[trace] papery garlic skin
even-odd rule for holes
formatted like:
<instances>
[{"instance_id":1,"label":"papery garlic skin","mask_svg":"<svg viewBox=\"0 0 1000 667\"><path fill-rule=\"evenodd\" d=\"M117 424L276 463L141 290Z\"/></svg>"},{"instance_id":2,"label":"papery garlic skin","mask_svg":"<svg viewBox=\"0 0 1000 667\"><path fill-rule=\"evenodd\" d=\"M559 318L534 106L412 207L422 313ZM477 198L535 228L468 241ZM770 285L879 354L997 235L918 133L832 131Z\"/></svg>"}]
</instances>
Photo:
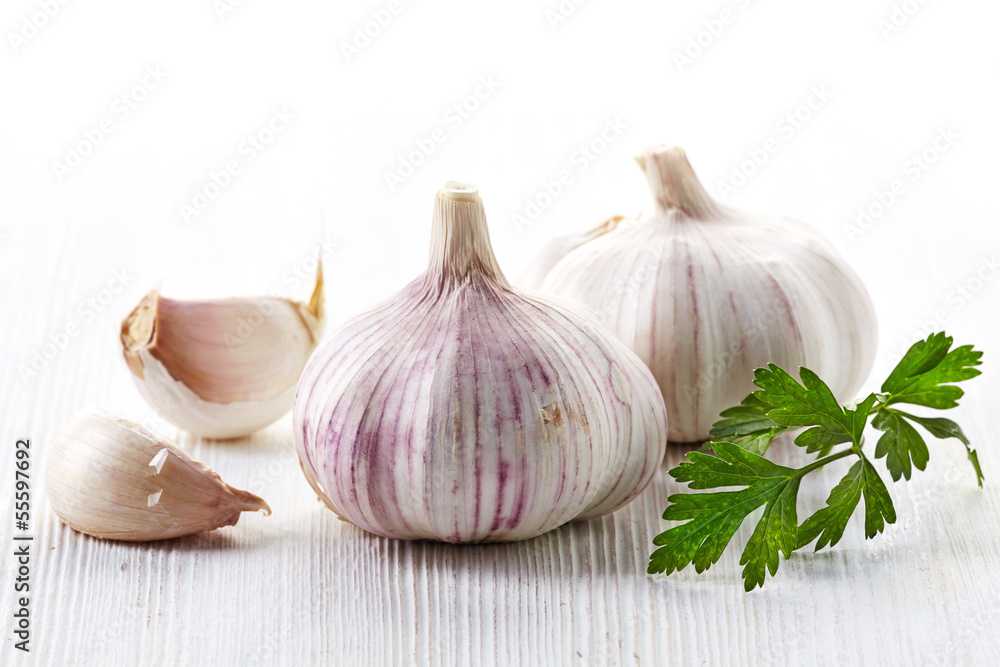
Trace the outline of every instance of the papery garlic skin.
<instances>
[{"instance_id":1,"label":"papery garlic skin","mask_svg":"<svg viewBox=\"0 0 1000 667\"><path fill-rule=\"evenodd\" d=\"M497 264L490 244L482 202L474 188L451 182L436 196L430 268L389 301L343 325L322 342L304 371L293 412L296 443L304 472L318 494L339 516L370 532L387 537L462 542L495 542L528 539L573 519L601 516L629 502L648 484L666 451L666 412L652 374L613 335L580 308L547 295L512 289Z\"/></svg>"},{"instance_id":2,"label":"papery garlic skin","mask_svg":"<svg viewBox=\"0 0 1000 667\"><path fill-rule=\"evenodd\" d=\"M180 301L161 297L157 291L148 293L122 324L121 339L125 358L141 395L163 418L193 434L209 438L232 438L247 435L274 422L290 410L301 371L321 336L323 286L321 269L309 304L273 297L202 301Z\"/></svg>"},{"instance_id":3,"label":"papery garlic skin","mask_svg":"<svg viewBox=\"0 0 1000 667\"><path fill-rule=\"evenodd\" d=\"M878 338L873 304L859 279L827 241L809 227L790 219L754 216L722 206L711 199L699 182L681 148L649 148L639 160L647 175L656 203L654 210L637 220L626 221L567 252L536 285L549 292L579 300L602 312L609 327L649 366L661 387L669 416L671 441L688 442L705 440L720 411L739 403L752 390L753 369L775 363L784 368L809 367L825 379L836 396L849 396L856 392L871 371ZM552 261L544 252L539 262Z\"/></svg>"},{"instance_id":4,"label":"papery garlic skin","mask_svg":"<svg viewBox=\"0 0 1000 667\"><path fill-rule=\"evenodd\" d=\"M266 503L254 494L231 487L207 466L170 441L123 417L104 408L93 406L80 411L54 439L49 448L46 466L46 483L49 501L57 515L75 530L100 538L128 541L159 540L194 534L236 524L243 511L271 511Z\"/></svg>"},{"instance_id":5,"label":"papery garlic skin","mask_svg":"<svg viewBox=\"0 0 1000 667\"><path fill-rule=\"evenodd\" d=\"M624 220L624 216L614 216L593 228L582 232L553 238L538 251L524 268L518 277L517 284L535 287L540 286L543 280L559 261L576 248L614 230Z\"/></svg>"}]
</instances>

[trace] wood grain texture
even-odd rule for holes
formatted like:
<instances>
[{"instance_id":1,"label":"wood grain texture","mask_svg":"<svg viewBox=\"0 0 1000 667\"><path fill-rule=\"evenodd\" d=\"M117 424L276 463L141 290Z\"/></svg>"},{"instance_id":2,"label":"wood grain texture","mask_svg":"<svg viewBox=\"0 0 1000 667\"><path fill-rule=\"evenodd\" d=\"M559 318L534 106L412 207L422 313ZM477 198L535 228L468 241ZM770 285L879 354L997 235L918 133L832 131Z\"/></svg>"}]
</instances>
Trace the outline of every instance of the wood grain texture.
<instances>
[{"instance_id":1,"label":"wood grain texture","mask_svg":"<svg viewBox=\"0 0 1000 667\"><path fill-rule=\"evenodd\" d=\"M0 399L3 411L0 545L9 553L12 444L15 437L32 437L35 531L32 579L33 651L27 657L11 647L11 556L2 556L2 665L296 665L525 664L529 665L784 664L997 664L1000 659L996 629L1000 624L1000 456L996 447L1000 423L992 400L1000 386L989 360L955 417L979 447L988 486L979 491L959 443L934 441L929 470L892 487L899 520L875 541L865 543L860 525L852 524L837 548L819 555L795 555L761 591L743 594L735 551L706 573L651 577L644 573L652 537L663 528L665 497L678 488L665 473L683 454L674 447L650 488L634 503L609 518L567 525L532 541L509 545L466 547L378 539L338 520L316 500L300 472L291 439L289 416L250 439L231 442L199 441L158 422L136 394L116 347L117 322L157 278L124 252L102 257L99 239L71 224L48 231L61 235L60 250L46 253L46 235L26 231L4 249L4 260L23 281L1 283L3 310L21 318L4 321L0 348L5 372ZM195 537L150 544L107 543L72 532L50 512L40 488L48 440L77 409L90 402L106 403L177 439L234 485L261 494L274 510L273 516L244 515L237 526ZM22 382L16 370L55 330L78 319L82 330L37 376ZM122 260L136 276L99 317L84 322L77 304L100 292ZM822 471L823 482L804 488L801 512L819 506L841 469ZM962 342L989 331L985 300L965 321ZM891 342L906 328L883 313ZM990 356L997 349L995 337L980 342Z\"/></svg>"}]
</instances>

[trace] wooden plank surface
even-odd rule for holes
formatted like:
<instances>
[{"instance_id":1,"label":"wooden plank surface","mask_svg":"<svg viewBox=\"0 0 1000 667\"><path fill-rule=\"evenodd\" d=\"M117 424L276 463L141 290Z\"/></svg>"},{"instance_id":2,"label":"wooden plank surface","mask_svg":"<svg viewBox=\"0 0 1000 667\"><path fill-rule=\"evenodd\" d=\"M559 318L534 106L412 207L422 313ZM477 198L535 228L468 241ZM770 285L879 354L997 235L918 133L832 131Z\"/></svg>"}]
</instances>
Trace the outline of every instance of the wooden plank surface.
<instances>
[{"instance_id":1,"label":"wooden plank surface","mask_svg":"<svg viewBox=\"0 0 1000 667\"><path fill-rule=\"evenodd\" d=\"M3 664L195 665L408 664L995 664L1000 656L995 632L1000 623L1000 457L997 453L998 418L993 403L1000 381L989 365L954 415L980 449L988 485L981 492L957 442L933 442L930 470L892 488L899 519L883 536L867 544L856 524L832 552L796 555L762 591L743 594L735 552L704 575L647 576L644 569L666 496L678 488L665 473L683 454L674 447L656 481L636 502L608 518L565 526L532 541L508 545L467 547L378 539L342 522L318 503L300 473L291 442L289 417L249 439L231 442L198 441L157 420L132 389L114 340L118 319L148 286L139 261L131 262L137 278L106 307L113 317L93 318L38 376L23 382L9 370L2 395L5 457L15 437L33 438L35 536L32 578L33 650L29 657L12 650L9 629L14 600L8 589L2 597ZM194 537L147 545L103 542L73 532L53 517L38 486L49 440L75 410L92 401L110 404L173 436L235 485L261 493L275 510L271 517L245 514L237 526ZM21 314L16 326L4 323L3 368L14 369L104 283L120 257L99 258L100 238L67 224L50 230L65 239L59 250L45 254L46 235L25 234L23 253L6 253L27 281L3 286L7 311ZM964 328L984 333L992 323L984 308ZM818 507L824 495L811 483L803 492L803 506ZM12 495L12 475L4 473L0 485L5 504ZM821 473L825 488L833 484L839 469ZM10 556L2 559L5 587L12 564ZM3 545L8 549L10 531L3 521Z\"/></svg>"}]
</instances>

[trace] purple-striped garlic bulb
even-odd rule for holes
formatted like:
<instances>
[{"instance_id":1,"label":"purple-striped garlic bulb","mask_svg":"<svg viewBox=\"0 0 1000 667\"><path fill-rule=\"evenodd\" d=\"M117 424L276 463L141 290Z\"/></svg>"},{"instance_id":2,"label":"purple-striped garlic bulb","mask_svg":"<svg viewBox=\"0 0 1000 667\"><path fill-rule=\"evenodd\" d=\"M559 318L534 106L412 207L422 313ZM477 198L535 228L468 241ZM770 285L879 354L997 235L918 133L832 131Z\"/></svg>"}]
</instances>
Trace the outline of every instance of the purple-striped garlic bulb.
<instances>
[{"instance_id":1,"label":"purple-striped garlic bulb","mask_svg":"<svg viewBox=\"0 0 1000 667\"><path fill-rule=\"evenodd\" d=\"M571 520L602 516L628 503L650 482L664 455L667 433L666 412L655 380L644 364L583 308L546 295L514 289L501 272L491 247L482 200L474 187L452 182L436 194L429 269L384 304L351 320L324 339L305 367L293 408L295 437L303 471L318 495L340 517L372 533L393 538L469 542L499 542L529 539Z\"/></svg>"},{"instance_id":2,"label":"purple-striped garlic bulb","mask_svg":"<svg viewBox=\"0 0 1000 667\"><path fill-rule=\"evenodd\" d=\"M724 207L709 197L680 147L653 147L637 159L646 174L656 203L652 211L635 219L601 224L597 234L576 236L578 243L567 244L567 237L554 240L531 262L523 284L582 301L600 312L619 338L650 367L662 391L670 421L672 441L685 442L706 440L720 411L739 403L752 389L753 370L772 362L788 370L805 365L825 379L836 396L846 396L856 391L867 377L873 362L878 334L873 306L860 280L829 243L807 225L785 218L761 217ZM562 257L553 262L553 248L561 249ZM535 265L548 267L539 273Z\"/></svg>"}]
</instances>

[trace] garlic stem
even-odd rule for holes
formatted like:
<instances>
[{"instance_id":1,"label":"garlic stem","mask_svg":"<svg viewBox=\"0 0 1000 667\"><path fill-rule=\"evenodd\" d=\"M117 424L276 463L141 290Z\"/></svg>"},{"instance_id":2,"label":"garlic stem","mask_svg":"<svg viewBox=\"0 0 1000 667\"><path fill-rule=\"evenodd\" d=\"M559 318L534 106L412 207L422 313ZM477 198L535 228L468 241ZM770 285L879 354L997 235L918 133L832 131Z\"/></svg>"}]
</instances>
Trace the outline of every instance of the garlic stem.
<instances>
[{"instance_id":1,"label":"garlic stem","mask_svg":"<svg viewBox=\"0 0 1000 667\"><path fill-rule=\"evenodd\" d=\"M486 278L509 290L510 285L499 266L491 246L484 208L477 187L452 181L437 193L432 221L432 235L429 270L426 275L427 284L445 292L466 282Z\"/></svg>"},{"instance_id":2,"label":"garlic stem","mask_svg":"<svg viewBox=\"0 0 1000 667\"><path fill-rule=\"evenodd\" d=\"M673 209L682 211L687 218L703 220L719 219L723 216L723 208L712 199L697 177L683 149L675 146L659 146L646 149L641 157L637 159L647 178L656 202L658 211L664 213Z\"/></svg>"}]
</instances>

